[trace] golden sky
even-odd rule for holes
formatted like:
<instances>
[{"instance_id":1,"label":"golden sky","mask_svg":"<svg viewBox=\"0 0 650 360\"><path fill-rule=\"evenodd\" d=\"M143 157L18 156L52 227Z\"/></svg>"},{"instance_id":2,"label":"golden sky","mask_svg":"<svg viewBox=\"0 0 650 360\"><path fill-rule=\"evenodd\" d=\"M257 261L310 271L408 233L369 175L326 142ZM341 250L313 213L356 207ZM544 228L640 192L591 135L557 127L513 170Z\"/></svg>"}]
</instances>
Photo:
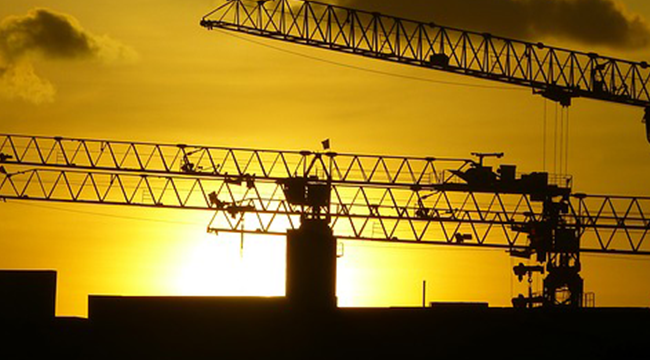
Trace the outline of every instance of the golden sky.
<instances>
[{"instance_id":1,"label":"golden sky","mask_svg":"<svg viewBox=\"0 0 650 360\"><path fill-rule=\"evenodd\" d=\"M65 0L34 1L4 0L0 17L25 16L34 8L44 8L73 17L98 45L82 54L56 53L11 60L5 51L0 70L15 65L26 75L16 81L30 81L32 93L22 96L0 90L0 132L39 135L283 149L319 149L321 139L330 138L335 152L466 157L473 151L505 151L505 163L515 163L524 171L542 170L544 106L551 122L556 108L528 90L482 88L446 85L404 78L486 84L478 80L259 39L255 43L217 31L209 32L197 25L202 16L216 6L219 1L81 1ZM204 233L210 214L162 210L146 210L117 207L0 202L0 268L56 269L59 273L57 314L85 316L87 294L159 295L214 294L282 295L284 290L284 246L282 238L247 238L242 258L237 237L216 237ZM504 251L464 250L451 247L399 246L350 242L339 262L339 304L346 306L420 305L421 280L428 280L428 300L449 301L486 301L495 306L509 306L511 296L525 290L511 275L512 261ZM569 166L577 192L599 194L650 195L650 144L646 142L641 109L577 98L570 110L571 125ZM650 259L583 256L586 291L594 291L599 306L650 306ZM642 61L650 59L650 46L633 49L590 43L554 33L547 36L568 47ZM643 0L618 1L628 15L650 20L650 4ZM399 75L389 76L313 60L308 57ZM275 48L307 55L299 56Z\"/></svg>"}]
</instances>

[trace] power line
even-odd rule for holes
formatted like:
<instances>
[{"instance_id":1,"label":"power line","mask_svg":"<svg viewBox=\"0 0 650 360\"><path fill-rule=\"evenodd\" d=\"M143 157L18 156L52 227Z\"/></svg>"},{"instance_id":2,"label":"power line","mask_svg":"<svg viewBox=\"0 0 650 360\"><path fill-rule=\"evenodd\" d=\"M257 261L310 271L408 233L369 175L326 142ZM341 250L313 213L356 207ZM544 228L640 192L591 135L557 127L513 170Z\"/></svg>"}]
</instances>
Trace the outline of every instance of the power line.
<instances>
[{"instance_id":1,"label":"power line","mask_svg":"<svg viewBox=\"0 0 650 360\"><path fill-rule=\"evenodd\" d=\"M194 226L199 225L205 226L205 224L196 222L188 222L167 220L130 216L109 214L97 212L62 208L44 205L31 204L19 202L10 202L10 203L21 206L33 207L53 210L65 212L76 213L97 216L130 220L142 221L160 223L164 223L182 225L190 225Z\"/></svg>"}]
</instances>

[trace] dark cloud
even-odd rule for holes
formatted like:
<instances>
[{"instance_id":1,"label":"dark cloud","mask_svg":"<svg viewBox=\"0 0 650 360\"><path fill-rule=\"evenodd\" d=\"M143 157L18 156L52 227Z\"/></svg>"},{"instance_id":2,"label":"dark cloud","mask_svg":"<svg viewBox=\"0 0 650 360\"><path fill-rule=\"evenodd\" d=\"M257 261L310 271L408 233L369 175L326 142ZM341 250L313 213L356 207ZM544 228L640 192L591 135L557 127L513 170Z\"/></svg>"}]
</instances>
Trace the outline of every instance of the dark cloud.
<instances>
[{"instance_id":1,"label":"dark cloud","mask_svg":"<svg viewBox=\"0 0 650 360\"><path fill-rule=\"evenodd\" d=\"M3 55L10 60L28 55L37 54L49 58L59 58L63 59L92 57L97 55L98 47L93 37L76 24L74 20L64 15L55 13L45 9L37 9L22 17L12 17L5 19L0 27L0 50Z\"/></svg>"},{"instance_id":2,"label":"dark cloud","mask_svg":"<svg viewBox=\"0 0 650 360\"><path fill-rule=\"evenodd\" d=\"M54 60L88 60L108 62L131 60L135 57L135 53L129 48L106 36L99 36L91 33L82 28L73 17L46 9L34 9L24 16L11 16L4 19L0 22L0 88L0 95L10 98L19 98L36 103L52 101L55 92L52 84L36 75L33 64L33 60L37 59Z\"/></svg>"},{"instance_id":3,"label":"dark cloud","mask_svg":"<svg viewBox=\"0 0 650 360\"><path fill-rule=\"evenodd\" d=\"M491 33L502 36L532 40L547 38L558 38L576 41L589 45L596 45L622 49L638 49L650 45L650 31L645 21L640 16L628 14L623 7L614 0L400 0L338 0L339 4L428 22L432 21L444 25Z\"/></svg>"}]
</instances>

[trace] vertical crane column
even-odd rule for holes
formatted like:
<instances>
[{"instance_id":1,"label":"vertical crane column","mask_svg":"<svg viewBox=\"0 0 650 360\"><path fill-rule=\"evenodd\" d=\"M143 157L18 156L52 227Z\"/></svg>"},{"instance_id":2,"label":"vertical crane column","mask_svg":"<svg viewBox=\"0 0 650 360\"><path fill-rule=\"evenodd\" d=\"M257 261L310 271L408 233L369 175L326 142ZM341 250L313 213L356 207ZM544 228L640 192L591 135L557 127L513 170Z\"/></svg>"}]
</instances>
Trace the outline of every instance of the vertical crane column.
<instances>
[{"instance_id":1,"label":"vertical crane column","mask_svg":"<svg viewBox=\"0 0 650 360\"><path fill-rule=\"evenodd\" d=\"M331 184L314 178L298 177L281 181L282 188L288 202L292 205L301 207L301 226L295 230L289 230L287 234L287 256L286 295L291 305L295 308L307 311L324 311L335 308L337 304L336 295L336 273L337 245L332 230L329 226L330 218L329 208L330 202Z\"/></svg>"},{"instance_id":2,"label":"vertical crane column","mask_svg":"<svg viewBox=\"0 0 650 360\"><path fill-rule=\"evenodd\" d=\"M568 211L567 199L563 199L555 203L552 199L547 199L544 205L544 218L550 230L540 241L546 244L547 253L543 253L544 257L548 257L546 266L548 274L544 280L544 305L563 305L573 307L581 307L583 295L583 280L579 273L581 269L579 243L579 232L576 226L568 224L563 220L562 215Z\"/></svg>"},{"instance_id":3,"label":"vertical crane column","mask_svg":"<svg viewBox=\"0 0 650 360\"><path fill-rule=\"evenodd\" d=\"M555 201L552 196L547 196L544 202L543 215L540 221L532 221L523 228L515 229L528 234L529 242L529 249L526 253L525 258L535 253L537 262L545 264L545 267L537 266L525 266L521 264L514 268L515 273L520 279L535 272L547 273L543 281L543 293L539 296L520 297L513 299L513 306L518 307L532 307L536 305L553 306L583 307L584 282L580 275L581 267L580 260L579 231L577 225L569 224L561 216L568 211L567 199L563 197L560 201Z\"/></svg>"},{"instance_id":4,"label":"vertical crane column","mask_svg":"<svg viewBox=\"0 0 650 360\"><path fill-rule=\"evenodd\" d=\"M532 173L516 178L516 167L503 165L495 172L488 166L484 165L484 157L502 157L503 153L473 153L479 160L473 163L471 168L465 171L452 171L454 175L466 183L464 184L443 184L442 189L458 191L500 193L505 194L520 194L526 196L530 201L542 204L542 212L538 216L531 213L525 222L511 225L513 231L528 234L528 247L522 250L511 249L510 255L530 259L534 254L539 265L527 266L522 263L514 267L514 272L521 282L525 276L532 282L532 274L537 272L545 274L543 294L533 294L530 288L528 298L521 295L513 300L514 307L557 306L582 307L583 281L579 274L581 269L579 253L580 249L579 242L580 236L579 223L569 223L565 217L569 210L569 182L562 186L549 183L548 173Z\"/></svg>"},{"instance_id":5,"label":"vertical crane column","mask_svg":"<svg viewBox=\"0 0 650 360\"><path fill-rule=\"evenodd\" d=\"M318 219L310 219L302 222L300 229L287 231L287 254L286 295L292 307L307 310L325 310L335 308L337 303L336 296L336 240L326 220Z\"/></svg>"}]
</instances>

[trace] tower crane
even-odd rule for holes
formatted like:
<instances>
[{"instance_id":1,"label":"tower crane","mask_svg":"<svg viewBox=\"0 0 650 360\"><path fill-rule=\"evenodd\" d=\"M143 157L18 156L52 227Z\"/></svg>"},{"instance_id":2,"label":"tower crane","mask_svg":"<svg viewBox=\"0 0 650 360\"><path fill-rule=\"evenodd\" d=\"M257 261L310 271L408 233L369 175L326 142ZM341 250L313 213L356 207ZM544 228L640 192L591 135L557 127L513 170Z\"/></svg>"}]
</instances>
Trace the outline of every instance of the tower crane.
<instances>
[{"instance_id":1,"label":"tower crane","mask_svg":"<svg viewBox=\"0 0 650 360\"><path fill-rule=\"evenodd\" d=\"M465 30L412 20L313 1L293 0L261 1L229 0L202 18L200 24L208 30L221 29L382 60L531 88L533 92L567 107L574 98L581 97L646 108L644 118L648 141L650 141L650 94L648 90L650 71L648 62L636 62L551 46Z\"/></svg>"},{"instance_id":2,"label":"tower crane","mask_svg":"<svg viewBox=\"0 0 650 360\"><path fill-rule=\"evenodd\" d=\"M467 159L368 155L307 151L286 151L72 138L0 134L0 200L39 201L200 210L215 212L207 231L276 235L287 235L287 297L330 307L335 300L336 239L503 249L513 256L534 259L542 265L532 266L519 265L513 270L520 279L534 272L544 272L543 294L513 299L514 306L583 306L583 292L580 253L620 254L650 256L650 244L646 239L650 230L650 197L630 197L573 193L570 177L555 178L544 172L519 174L514 165L501 165L496 170L486 164L502 154L476 154L479 160ZM315 284L320 293L305 293L305 283ZM247 228L242 227L246 213ZM302 271L291 271L292 265Z\"/></svg>"}]
</instances>

